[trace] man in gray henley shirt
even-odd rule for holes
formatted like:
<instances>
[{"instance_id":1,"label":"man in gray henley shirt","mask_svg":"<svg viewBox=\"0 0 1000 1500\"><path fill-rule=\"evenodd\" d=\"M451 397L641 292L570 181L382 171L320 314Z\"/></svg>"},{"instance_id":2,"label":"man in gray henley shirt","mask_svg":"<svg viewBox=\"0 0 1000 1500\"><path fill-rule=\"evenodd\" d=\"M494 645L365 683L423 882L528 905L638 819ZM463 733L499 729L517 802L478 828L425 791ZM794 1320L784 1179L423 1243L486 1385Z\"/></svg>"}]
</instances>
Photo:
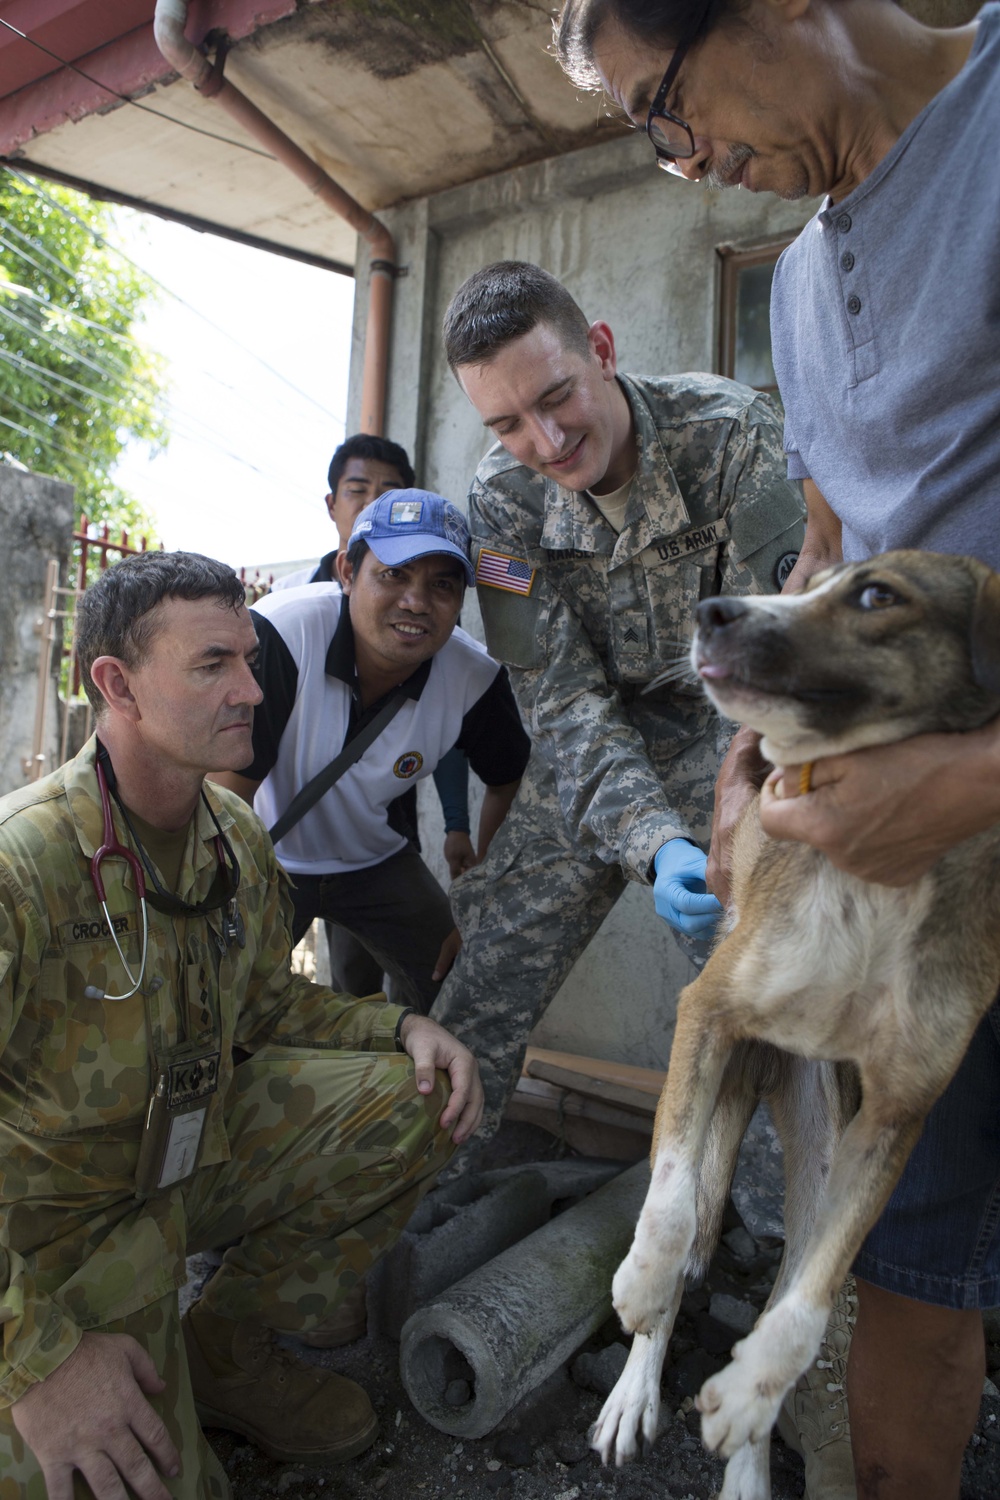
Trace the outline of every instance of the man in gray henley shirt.
<instances>
[{"instance_id":1,"label":"man in gray henley shirt","mask_svg":"<svg viewBox=\"0 0 1000 1500\"><path fill-rule=\"evenodd\" d=\"M560 35L561 59L577 80L604 88L651 137L663 165L686 178L782 196L829 195L776 270L772 303L774 364L785 409L789 474L803 480L810 519L791 588L828 563L902 546L971 553L1000 568L1000 102L1000 5L988 4L973 23L951 30L929 30L887 0L566 0ZM995 1006L975 1037L963 1068L934 1110L897 1189L856 1263L860 1309L847 1374L858 1495L886 1500L956 1500L964 1451L977 1416L984 1370L981 1308L1000 1303L1000 1014ZM817 762L809 795L780 797L765 784L761 819L771 836L806 841L861 878L902 886L919 877L949 847L1000 820L1000 721L970 735L926 737ZM763 771L753 736L741 730L719 778L708 885L725 898L728 833Z\"/></svg>"}]
</instances>

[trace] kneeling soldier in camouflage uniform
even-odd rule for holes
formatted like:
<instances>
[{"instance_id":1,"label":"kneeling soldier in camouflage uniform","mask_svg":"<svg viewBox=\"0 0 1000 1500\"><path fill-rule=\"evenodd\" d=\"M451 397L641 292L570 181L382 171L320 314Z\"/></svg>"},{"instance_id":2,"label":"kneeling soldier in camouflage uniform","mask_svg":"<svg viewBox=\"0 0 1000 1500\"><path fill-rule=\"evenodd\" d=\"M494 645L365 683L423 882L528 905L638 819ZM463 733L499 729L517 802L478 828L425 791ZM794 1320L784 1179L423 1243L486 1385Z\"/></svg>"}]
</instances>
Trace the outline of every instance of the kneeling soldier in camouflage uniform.
<instances>
[{"instance_id":1,"label":"kneeling soldier in camouflage uniform","mask_svg":"<svg viewBox=\"0 0 1000 1500\"><path fill-rule=\"evenodd\" d=\"M495 1130L520 1068L529 1033L629 880L654 885L655 906L698 962L721 908L703 884L715 775L732 733L680 665L701 597L778 591L794 565L803 534L803 502L785 477L781 425L768 397L719 377L701 374L659 378L617 376L614 337L606 322L589 323L567 290L550 274L523 262L499 262L476 273L457 291L444 318L446 356L466 395L499 440L480 464L469 494L469 521L487 646L506 665L534 746L519 793L484 862L453 883L450 899L464 945L432 1012L475 1052L486 1092L485 1135ZM647 694L648 683L672 668L675 679Z\"/></svg>"},{"instance_id":2,"label":"kneeling soldier in camouflage uniform","mask_svg":"<svg viewBox=\"0 0 1000 1500\"><path fill-rule=\"evenodd\" d=\"M347 1379L300 1363L273 1344L272 1333L316 1330L398 1234L452 1149L475 1130L483 1099L472 1055L432 1021L383 1001L338 995L291 974L288 886L261 823L238 797L202 780L206 771L239 769L250 759L256 639L241 585L227 567L189 553L159 553L130 558L108 572L80 603L77 644L98 733L72 761L51 776L0 801L0 1200L3 1206L0 1270L4 1343L0 1372L0 1500L67 1500L73 1494L199 1500L231 1494L226 1475L201 1435L197 1418L244 1434L277 1459L325 1463L351 1458L373 1441L377 1423L365 1392ZM182 1321L177 1310L187 1254L227 1244L224 1262Z\"/></svg>"}]
</instances>

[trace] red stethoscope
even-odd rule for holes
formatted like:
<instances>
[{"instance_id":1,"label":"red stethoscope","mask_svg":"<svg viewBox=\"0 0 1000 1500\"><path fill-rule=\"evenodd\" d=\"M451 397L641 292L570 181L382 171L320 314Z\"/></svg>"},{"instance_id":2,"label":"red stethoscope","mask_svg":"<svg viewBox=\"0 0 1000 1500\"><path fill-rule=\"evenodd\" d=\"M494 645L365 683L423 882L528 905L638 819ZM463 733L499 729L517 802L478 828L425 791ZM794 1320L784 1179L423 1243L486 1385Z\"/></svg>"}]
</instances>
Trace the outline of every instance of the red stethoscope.
<instances>
[{"instance_id":1,"label":"red stethoscope","mask_svg":"<svg viewBox=\"0 0 1000 1500\"><path fill-rule=\"evenodd\" d=\"M143 982L148 952L148 915L145 878L141 861L131 850L119 842L115 829L108 783L100 755L94 764L101 801L103 821L102 843L90 861L91 878L110 934L131 987L125 994L115 995L88 985L83 992L87 999L122 1001L131 998L138 990ZM100 868L102 861L109 858L123 859L134 877L138 909L141 915L142 931L141 957L138 976L134 976L118 938L107 904L105 889Z\"/></svg>"},{"instance_id":2,"label":"red stethoscope","mask_svg":"<svg viewBox=\"0 0 1000 1500\"><path fill-rule=\"evenodd\" d=\"M162 887L115 792L115 799L142 858L120 842L116 834L111 803L112 793L105 764L111 766L107 750L99 741L95 767L103 820L102 842L90 861L91 877L109 932L131 988L122 994L112 994L91 985L85 987L84 994L88 999L124 1001L136 994L143 982L147 961L149 932L145 865L156 889L156 895L151 898L157 909L172 914L203 915L226 907L222 922L222 934L226 946L235 941L242 949L246 942L245 928L237 900L240 872L236 857L203 791L202 798L216 827L215 845L219 871L226 874L226 883L219 899L196 904L185 902ZM123 860L132 872L142 929L141 955L138 976L134 975L119 941L108 906L100 866L107 858Z\"/></svg>"}]
</instances>

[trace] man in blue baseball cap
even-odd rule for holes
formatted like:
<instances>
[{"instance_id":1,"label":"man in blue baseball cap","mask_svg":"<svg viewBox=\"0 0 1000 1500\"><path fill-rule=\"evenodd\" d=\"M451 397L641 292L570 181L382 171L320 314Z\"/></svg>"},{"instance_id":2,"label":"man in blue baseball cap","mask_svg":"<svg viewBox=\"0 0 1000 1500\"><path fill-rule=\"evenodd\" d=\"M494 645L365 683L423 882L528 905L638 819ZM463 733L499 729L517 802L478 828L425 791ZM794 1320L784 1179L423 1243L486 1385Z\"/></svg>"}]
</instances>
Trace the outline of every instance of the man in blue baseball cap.
<instances>
[{"instance_id":1,"label":"man in blue baseball cap","mask_svg":"<svg viewBox=\"0 0 1000 1500\"><path fill-rule=\"evenodd\" d=\"M352 529L348 545L348 562L355 542L362 538L382 563L390 566L403 565L431 555L456 557L461 564L468 586L475 586L475 576L470 559L470 536L465 518L454 505L433 492L410 488L388 491L359 514Z\"/></svg>"},{"instance_id":2,"label":"man in blue baseball cap","mask_svg":"<svg viewBox=\"0 0 1000 1500\"><path fill-rule=\"evenodd\" d=\"M476 854L480 859L506 813L528 758L529 746L504 668L456 624L466 588L474 582L468 526L462 513L442 496L412 487L386 491L356 517L342 570L343 590L328 582L269 595L251 610L260 645L258 677L265 699L254 715L253 760L240 774L228 773L218 778L251 802L273 834L279 859L294 880L294 941L299 941L315 917L333 920L353 933L397 984L400 998L426 1014L459 946L447 896L395 821L392 804L402 789L431 774L441 757L456 743L486 786ZM336 760L333 779L303 812L301 793Z\"/></svg>"},{"instance_id":3,"label":"man in blue baseball cap","mask_svg":"<svg viewBox=\"0 0 1000 1500\"><path fill-rule=\"evenodd\" d=\"M271 592L321 582L340 583L340 569L354 524L363 509L388 490L413 487L416 478L405 449L384 437L360 432L345 439L334 452L327 476L326 508L337 534L337 546L314 564L292 571L271 582ZM444 820L443 856L452 880L476 863L476 851L471 836L468 800L468 759L455 747L439 761L433 777ZM381 991L385 982L383 974L369 953L350 933L334 922L324 924L330 967L331 988L356 995ZM421 848L418 828L416 787L412 784L399 796L393 815L398 831L412 839L419 853Z\"/></svg>"}]
</instances>

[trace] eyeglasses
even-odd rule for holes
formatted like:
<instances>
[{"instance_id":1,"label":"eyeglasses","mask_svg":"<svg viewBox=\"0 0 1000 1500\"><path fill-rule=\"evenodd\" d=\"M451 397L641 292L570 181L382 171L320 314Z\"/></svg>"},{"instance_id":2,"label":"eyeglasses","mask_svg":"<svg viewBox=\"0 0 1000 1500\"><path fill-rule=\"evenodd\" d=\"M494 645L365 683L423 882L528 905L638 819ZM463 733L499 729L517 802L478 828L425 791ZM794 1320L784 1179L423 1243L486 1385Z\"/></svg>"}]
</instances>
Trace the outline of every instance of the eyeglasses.
<instances>
[{"instance_id":1,"label":"eyeglasses","mask_svg":"<svg viewBox=\"0 0 1000 1500\"><path fill-rule=\"evenodd\" d=\"M676 171L675 162L693 157L696 149L693 134L688 123L664 108L665 104L684 59L702 30L713 0L706 0L699 10L689 31L676 48L648 111L645 128L656 154L657 164L663 170Z\"/></svg>"}]
</instances>

